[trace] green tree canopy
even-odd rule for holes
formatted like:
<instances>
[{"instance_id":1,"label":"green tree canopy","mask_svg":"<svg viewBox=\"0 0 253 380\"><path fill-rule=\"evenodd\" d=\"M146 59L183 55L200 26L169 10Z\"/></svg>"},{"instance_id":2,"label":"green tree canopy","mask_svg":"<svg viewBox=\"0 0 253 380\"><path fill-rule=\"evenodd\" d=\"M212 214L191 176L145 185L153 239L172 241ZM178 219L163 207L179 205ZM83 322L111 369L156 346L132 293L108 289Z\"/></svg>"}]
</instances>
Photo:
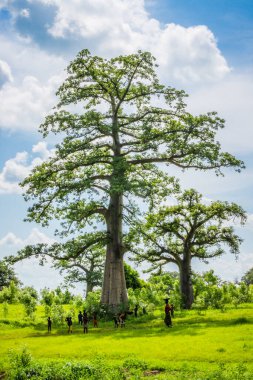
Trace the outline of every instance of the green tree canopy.
<instances>
[{"instance_id":1,"label":"green tree canopy","mask_svg":"<svg viewBox=\"0 0 253 380\"><path fill-rule=\"evenodd\" d=\"M3 287L8 287L12 280L16 285L19 284L20 284L20 282L17 277L14 270L9 263L3 260L1 261L0 262L0 289L1 291Z\"/></svg>"},{"instance_id":2,"label":"green tree canopy","mask_svg":"<svg viewBox=\"0 0 253 380\"><path fill-rule=\"evenodd\" d=\"M130 288L134 289L133 290L141 288L145 285L145 281L141 279L139 274L137 270L133 269L130 265L125 262L124 263L124 270L125 274L126 284L127 289Z\"/></svg>"},{"instance_id":3,"label":"green tree canopy","mask_svg":"<svg viewBox=\"0 0 253 380\"><path fill-rule=\"evenodd\" d=\"M253 268L252 268L248 270L244 275L241 280L244 282L248 285L253 284Z\"/></svg>"}]
</instances>

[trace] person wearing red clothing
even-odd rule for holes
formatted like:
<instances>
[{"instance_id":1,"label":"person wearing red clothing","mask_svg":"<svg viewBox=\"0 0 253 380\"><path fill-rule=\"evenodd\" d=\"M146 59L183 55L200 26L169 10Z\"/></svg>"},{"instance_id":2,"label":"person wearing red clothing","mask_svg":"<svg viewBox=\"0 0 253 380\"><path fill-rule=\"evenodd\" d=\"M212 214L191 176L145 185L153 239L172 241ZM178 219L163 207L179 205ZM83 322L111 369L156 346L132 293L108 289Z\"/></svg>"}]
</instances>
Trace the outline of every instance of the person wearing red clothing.
<instances>
[{"instance_id":1,"label":"person wearing red clothing","mask_svg":"<svg viewBox=\"0 0 253 380\"><path fill-rule=\"evenodd\" d=\"M171 312L172 309L169 303L168 304L169 299L167 297L165 300L165 317L164 321L167 327L172 327Z\"/></svg>"}]
</instances>

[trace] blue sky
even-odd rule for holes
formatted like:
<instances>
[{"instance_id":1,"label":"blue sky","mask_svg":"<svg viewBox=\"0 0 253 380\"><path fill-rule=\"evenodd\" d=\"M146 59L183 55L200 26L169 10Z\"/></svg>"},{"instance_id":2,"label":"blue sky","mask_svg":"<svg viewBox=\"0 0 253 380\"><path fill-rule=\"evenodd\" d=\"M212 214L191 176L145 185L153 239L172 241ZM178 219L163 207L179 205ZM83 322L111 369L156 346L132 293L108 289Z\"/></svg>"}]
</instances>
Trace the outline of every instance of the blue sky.
<instances>
[{"instance_id":1,"label":"blue sky","mask_svg":"<svg viewBox=\"0 0 253 380\"><path fill-rule=\"evenodd\" d=\"M64 78L64 69L80 49L89 48L92 53L108 57L120 54L128 54L140 49L151 51L157 59L161 81L187 91L190 95L188 102L190 112L199 113L215 110L227 121L227 128L218 135L224 149L244 160L248 168L240 174L227 170L223 179L210 173L179 172L173 168L170 172L179 177L184 187L196 187L206 198L233 201L242 205L248 213L248 223L243 229L237 226L237 231L244 239L239 260L235 262L229 254L207 266L195 263L195 269L200 271L212 268L225 279L240 278L245 271L253 266L253 246L252 242L253 218L252 193L253 177L252 117L253 101L253 5L251 0L113 0L109 2L105 0L0 0L0 206L1 210L0 237L0 258L9 253L14 253L27 243L51 242L53 238L53 228L45 229L38 225L23 222L27 207L22 197L18 184L36 164L46 159L54 143L52 139L43 142L37 131L40 123L57 101L55 91ZM36 259L16 265L16 270L23 282L41 288L46 284L54 288L62 280L52 269L39 267Z\"/></svg>"}]
</instances>

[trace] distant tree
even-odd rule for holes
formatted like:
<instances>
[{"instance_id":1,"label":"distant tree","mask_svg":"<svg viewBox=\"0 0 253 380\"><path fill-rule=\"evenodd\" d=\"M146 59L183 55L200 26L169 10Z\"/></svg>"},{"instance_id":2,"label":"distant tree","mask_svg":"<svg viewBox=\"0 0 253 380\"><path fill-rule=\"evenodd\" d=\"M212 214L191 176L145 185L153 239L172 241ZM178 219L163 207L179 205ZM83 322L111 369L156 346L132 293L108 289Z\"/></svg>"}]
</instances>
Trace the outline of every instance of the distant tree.
<instances>
[{"instance_id":1,"label":"distant tree","mask_svg":"<svg viewBox=\"0 0 253 380\"><path fill-rule=\"evenodd\" d=\"M126 285L127 289L129 288L136 289L141 288L145 285L145 281L141 279L139 274L137 270L133 269L130 265L125 262L124 263L124 268L126 281Z\"/></svg>"},{"instance_id":2,"label":"distant tree","mask_svg":"<svg viewBox=\"0 0 253 380\"><path fill-rule=\"evenodd\" d=\"M55 298L55 293L54 291L49 289L50 288L45 288L40 291L41 297L41 303L50 307L53 303Z\"/></svg>"},{"instance_id":3,"label":"distant tree","mask_svg":"<svg viewBox=\"0 0 253 380\"><path fill-rule=\"evenodd\" d=\"M29 289L25 289L21 292L20 301L24 306L26 314L28 317L32 318L36 309L37 303L37 299L34 297L33 296Z\"/></svg>"},{"instance_id":4,"label":"distant tree","mask_svg":"<svg viewBox=\"0 0 253 380\"><path fill-rule=\"evenodd\" d=\"M220 146L216 139L216 131L224 126L224 121L213 112L198 116L194 116L187 112L184 101L185 93L160 84L155 71L156 67L155 60L150 53L144 52L108 59L92 56L88 50L82 50L67 68L67 77L57 92L59 103L54 113L47 116L40 129L44 137L51 133L58 135L62 140L55 148L54 153L47 161L36 167L22 183L26 193L25 198L32 204L28 211L28 220L37 222L45 226L54 218L63 221L63 230L60 235L69 238L70 234L83 234L84 246L90 248L99 240L105 248L106 254L103 286L101 302L112 307L128 302L123 263L124 255L129 249L124 240L126 227L136 210L133 200L137 197L147 200L151 193L163 194L173 181L160 164L171 165L184 169L191 168L203 170L214 169L218 174L223 167L233 167L239 170L244 166L242 162L228 153L221 152ZM92 225L100 229L100 237L94 232L95 238L87 231L87 227Z\"/></svg>"},{"instance_id":5,"label":"distant tree","mask_svg":"<svg viewBox=\"0 0 253 380\"><path fill-rule=\"evenodd\" d=\"M56 297L55 298L55 303L60 304L70 304L73 300L75 296L67 289L64 289L63 285L62 287L58 286L55 290Z\"/></svg>"},{"instance_id":6,"label":"distant tree","mask_svg":"<svg viewBox=\"0 0 253 380\"><path fill-rule=\"evenodd\" d=\"M247 284L248 285L253 284L253 267L247 271L244 275L241 280Z\"/></svg>"},{"instance_id":7,"label":"distant tree","mask_svg":"<svg viewBox=\"0 0 253 380\"><path fill-rule=\"evenodd\" d=\"M22 295L22 293L24 293L29 294L34 300L38 301L39 297L38 291L32 286L24 286L26 287L22 287L20 291Z\"/></svg>"},{"instance_id":8,"label":"distant tree","mask_svg":"<svg viewBox=\"0 0 253 380\"><path fill-rule=\"evenodd\" d=\"M18 302L20 297L20 289L17 284L13 281L11 281L8 287L3 287L3 289L0 293L0 303L5 302L10 304L14 304Z\"/></svg>"},{"instance_id":9,"label":"distant tree","mask_svg":"<svg viewBox=\"0 0 253 380\"><path fill-rule=\"evenodd\" d=\"M168 295L175 287L175 283L176 285L179 279L179 275L178 272L166 272L160 269L162 268L160 266L158 272L154 272L153 268L151 266L152 270L150 277L148 278L148 282L152 284L155 284L162 283L162 284L167 286L167 291Z\"/></svg>"},{"instance_id":10,"label":"distant tree","mask_svg":"<svg viewBox=\"0 0 253 380\"><path fill-rule=\"evenodd\" d=\"M60 270L60 274L65 274L65 284L71 286L75 283L83 283L86 290L86 295L97 286L102 286L103 273L104 267L105 250L101 246L101 242L94 241L91 247L86 246L86 240L83 240L82 236L77 237L79 238L72 239L64 243L56 243L49 245L45 244L29 245L19 251L17 255L13 256L9 256L8 260L13 263L35 256L40 258L40 264L43 265L49 257L53 263L53 268ZM93 233L93 238L99 240L99 236L94 234Z\"/></svg>"},{"instance_id":11,"label":"distant tree","mask_svg":"<svg viewBox=\"0 0 253 380\"><path fill-rule=\"evenodd\" d=\"M95 287L102 287L103 274L104 270L104 264L105 252L102 250L94 249L92 250L86 250L85 255L60 261L58 260L55 261L55 267L59 269L61 274L66 273L64 279L66 285L73 285L73 283L81 283L86 285L85 290L86 298L88 293L93 291Z\"/></svg>"},{"instance_id":12,"label":"distant tree","mask_svg":"<svg viewBox=\"0 0 253 380\"><path fill-rule=\"evenodd\" d=\"M205 262L209 259L215 257L220 256L225 253L224 246L227 245L232 253L236 255L239 253L239 246L242 240L235 234L233 228L228 226L228 222L237 218L243 223L246 221L246 215L243 209L234 203L215 201L208 204L204 204L201 195L195 190L191 189L177 195L178 204L173 206L158 206L155 211L147 215L145 224L139 226L139 231L143 238L145 244L145 248L136 253L136 262L141 262L145 260L151 263L153 267L158 267L172 263L178 266L180 274L180 284L183 303L183 308L190 309L193 302L192 271L192 259L196 258ZM214 278L210 275L210 281Z\"/></svg>"},{"instance_id":13,"label":"distant tree","mask_svg":"<svg viewBox=\"0 0 253 380\"><path fill-rule=\"evenodd\" d=\"M0 261L0 292L3 288L4 287L8 287L12 280L16 285L19 284L20 284L20 282L17 277L17 276L14 271L10 264L9 264L5 261L1 260L3 261Z\"/></svg>"}]
</instances>

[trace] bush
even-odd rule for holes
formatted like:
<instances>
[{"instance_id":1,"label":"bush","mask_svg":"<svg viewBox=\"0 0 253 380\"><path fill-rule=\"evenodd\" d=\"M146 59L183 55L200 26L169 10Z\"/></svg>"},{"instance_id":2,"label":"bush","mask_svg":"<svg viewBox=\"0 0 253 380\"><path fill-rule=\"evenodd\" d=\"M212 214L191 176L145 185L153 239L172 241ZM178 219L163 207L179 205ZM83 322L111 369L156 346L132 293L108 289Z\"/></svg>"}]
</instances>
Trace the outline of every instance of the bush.
<instances>
[{"instance_id":1,"label":"bush","mask_svg":"<svg viewBox=\"0 0 253 380\"><path fill-rule=\"evenodd\" d=\"M53 303L55 298L55 293L48 288L43 288L45 289L42 289L40 293L41 293L41 303L45 305L51 307Z\"/></svg>"},{"instance_id":2,"label":"bush","mask_svg":"<svg viewBox=\"0 0 253 380\"><path fill-rule=\"evenodd\" d=\"M34 315L35 310L36 312L36 307L37 303L36 299L28 292L22 292L21 298L20 300L23 305L24 305L25 311L27 317L32 318Z\"/></svg>"},{"instance_id":3,"label":"bush","mask_svg":"<svg viewBox=\"0 0 253 380\"><path fill-rule=\"evenodd\" d=\"M88 314L91 315L94 313L100 314L101 308L100 300L101 296L101 292L98 290L99 291L89 292L85 301L84 306Z\"/></svg>"},{"instance_id":4,"label":"bush","mask_svg":"<svg viewBox=\"0 0 253 380\"><path fill-rule=\"evenodd\" d=\"M65 312L63 306L58 304L53 304L51 308L51 315L53 323L57 325L62 324L64 323L65 317Z\"/></svg>"},{"instance_id":5,"label":"bush","mask_svg":"<svg viewBox=\"0 0 253 380\"><path fill-rule=\"evenodd\" d=\"M10 351L10 358L11 370L7 377L11 380L28 380L26 379L35 380L83 380L87 379L94 380L125 380L126 378L124 372L119 368L112 367L107 364L102 356L96 356L90 363L66 362L51 362L39 363L34 360L25 347L19 352Z\"/></svg>"},{"instance_id":6,"label":"bush","mask_svg":"<svg viewBox=\"0 0 253 380\"><path fill-rule=\"evenodd\" d=\"M133 369L146 370L148 367L147 363L143 360L141 360L134 358L128 358L130 359L126 359L123 364L123 368L129 369Z\"/></svg>"},{"instance_id":7,"label":"bush","mask_svg":"<svg viewBox=\"0 0 253 380\"><path fill-rule=\"evenodd\" d=\"M13 304L19 301L20 291L17 285L12 281L8 287L3 287L3 289L4 290L0 291L0 303L6 302L10 304Z\"/></svg>"}]
</instances>

